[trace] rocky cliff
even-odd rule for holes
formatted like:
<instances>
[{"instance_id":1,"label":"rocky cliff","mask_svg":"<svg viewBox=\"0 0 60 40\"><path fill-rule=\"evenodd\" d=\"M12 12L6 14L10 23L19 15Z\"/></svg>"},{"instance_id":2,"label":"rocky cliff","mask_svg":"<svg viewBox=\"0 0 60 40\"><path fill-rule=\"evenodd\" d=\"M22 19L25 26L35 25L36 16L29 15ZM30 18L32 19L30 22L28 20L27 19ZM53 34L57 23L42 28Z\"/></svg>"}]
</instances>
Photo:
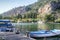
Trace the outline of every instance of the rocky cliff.
<instances>
[{"instance_id":1,"label":"rocky cliff","mask_svg":"<svg viewBox=\"0 0 60 40\"><path fill-rule=\"evenodd\" d=\"M59 14L60 16L60 11L59 13L60 9L60 2L53 1L51 2L46 4L42 7L39 8L38 13L39 13L43 16L45 15L43 14L48 14L55 13L56 15L54 16L60 17Z\"/></svg>"}]
</instances>

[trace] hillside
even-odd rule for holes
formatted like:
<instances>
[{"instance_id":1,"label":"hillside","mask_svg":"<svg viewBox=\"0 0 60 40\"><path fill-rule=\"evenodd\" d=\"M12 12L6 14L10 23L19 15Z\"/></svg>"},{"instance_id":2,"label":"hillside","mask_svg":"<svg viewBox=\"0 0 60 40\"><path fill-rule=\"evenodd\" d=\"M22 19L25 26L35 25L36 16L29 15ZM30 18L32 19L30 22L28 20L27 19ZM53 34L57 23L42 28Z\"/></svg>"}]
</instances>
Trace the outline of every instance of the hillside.
<instances>
[{"instance_id":1,"label":"hillside","mask_svg":"<svg viewBox=\"0 0 60 40\"><path fill-rule=\"evenodd\" d=\"M35 12L37 13L40 6L42 6L44 4L43 2L44 2L45 0L42 1L42 0L41 1L38 1L34 3L27 6L17 7L17 8L14 8L6 12L5 12L2 14L3 16L12 16L13 15L13 16L16 16L17 14L25 14L26 12L28 12L28 11L33 11L33 14ZM47 1L47 0L46 0Z\"/></svg>"},{"instance_id":2,"label":"hillside","mask_svg":"<svg viewBox=\"0 0 60 40\"><path fill-rule=\"evenodd\" d=\"M14 8L8 11L3 13L2 15L5 16L9 17L10 15L10 17L13 16L15 17L15 15L17 19L22 18L20 19L24 18L24 19L28 18L29 19L30 18L44 21L51 21L49 22L54 21L55 23L55 20L60 19L60 15L59 17L60 13L59 10L60 12L60 0L38 0L38 1L32 4L25 6ZM41 20L41 18L42 18L42 19Z\"/></svg>"},{"instance_id":3,"label":"hillside","mask_svg":"<svg viewBox=\"0 0 60 40\"><path fill-rule=\"evenodd\" d=\"M13 16L11 15L15 16L19 14L24 14L26 12L25 7L26 6L24 6L20 7L14 8L8 11L3 13L2 15L5 16Z\"/></svg>"},{"instance_id":4,"label":"hillside","mask_svg":"<svg viewBox=\"0 0 60 40\"><path fill-rule=\"evenodd\" d=\"M57 19L60 19L60 15L59 17L60 13L59 10L60 12L60 1L49 1L51 2L47 3L42 7L40 7L38 11L40 16L41 17L43 21L51 21L49 22L53 21L56 22Z\"/></svg>"}]
</instances>

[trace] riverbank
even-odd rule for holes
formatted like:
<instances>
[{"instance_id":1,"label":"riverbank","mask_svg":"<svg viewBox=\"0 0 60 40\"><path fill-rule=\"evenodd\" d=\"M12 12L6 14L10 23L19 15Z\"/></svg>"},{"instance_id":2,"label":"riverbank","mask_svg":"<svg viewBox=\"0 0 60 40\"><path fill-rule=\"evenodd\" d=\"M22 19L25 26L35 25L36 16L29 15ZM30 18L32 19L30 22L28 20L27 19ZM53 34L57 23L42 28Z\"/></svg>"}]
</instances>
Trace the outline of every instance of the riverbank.
<instances>
[{"instance_id":1,"label":"riverbank","mask_svg":"<svg viewBox=\"0 0 60 40\"><path fill-rule=\"evenodd\" d=\"M3 40L35 40L35 39L27 37L26 35L19 33L21 34L16 34L12 32L0 32L0 39Z\"/></svg>"}]
</instances>

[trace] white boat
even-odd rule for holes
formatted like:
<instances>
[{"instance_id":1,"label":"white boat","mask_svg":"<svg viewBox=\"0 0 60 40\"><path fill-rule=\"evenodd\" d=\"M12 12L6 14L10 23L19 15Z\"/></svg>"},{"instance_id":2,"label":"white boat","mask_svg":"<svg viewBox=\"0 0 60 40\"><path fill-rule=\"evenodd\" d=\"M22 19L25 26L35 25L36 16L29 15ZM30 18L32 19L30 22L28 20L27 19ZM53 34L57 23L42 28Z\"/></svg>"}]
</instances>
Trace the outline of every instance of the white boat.
<instances>
[{"instance_id":1,"label":"white boat","mask_svg":"<svg viewBox=\"0 0 60 40\"><path fill-rule=\"evenodd\" d=\"M33 31L29 33L30 35L30 37L35 38L47 37L50 37L60 35L60 30L54 29L55 30L46 31L46 30L34 31Z\"/></svg>"}]
</instances>

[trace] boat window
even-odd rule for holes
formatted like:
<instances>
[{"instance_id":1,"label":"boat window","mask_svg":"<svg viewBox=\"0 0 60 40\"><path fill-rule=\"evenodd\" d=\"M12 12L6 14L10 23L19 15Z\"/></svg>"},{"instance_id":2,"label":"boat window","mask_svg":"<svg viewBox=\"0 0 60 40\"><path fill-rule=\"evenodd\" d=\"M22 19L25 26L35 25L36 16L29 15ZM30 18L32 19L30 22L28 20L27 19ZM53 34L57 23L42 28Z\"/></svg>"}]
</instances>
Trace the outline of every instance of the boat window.
<instances>
[{"instance_id":1,"label":"boat window","mask_svg":"<svg viewBox=\"0 0 60 40\"><path fill-rule=\"evenodd\" d=\"M7 23L10 24L12 23Z\"/></svg>"}]
</instances>

